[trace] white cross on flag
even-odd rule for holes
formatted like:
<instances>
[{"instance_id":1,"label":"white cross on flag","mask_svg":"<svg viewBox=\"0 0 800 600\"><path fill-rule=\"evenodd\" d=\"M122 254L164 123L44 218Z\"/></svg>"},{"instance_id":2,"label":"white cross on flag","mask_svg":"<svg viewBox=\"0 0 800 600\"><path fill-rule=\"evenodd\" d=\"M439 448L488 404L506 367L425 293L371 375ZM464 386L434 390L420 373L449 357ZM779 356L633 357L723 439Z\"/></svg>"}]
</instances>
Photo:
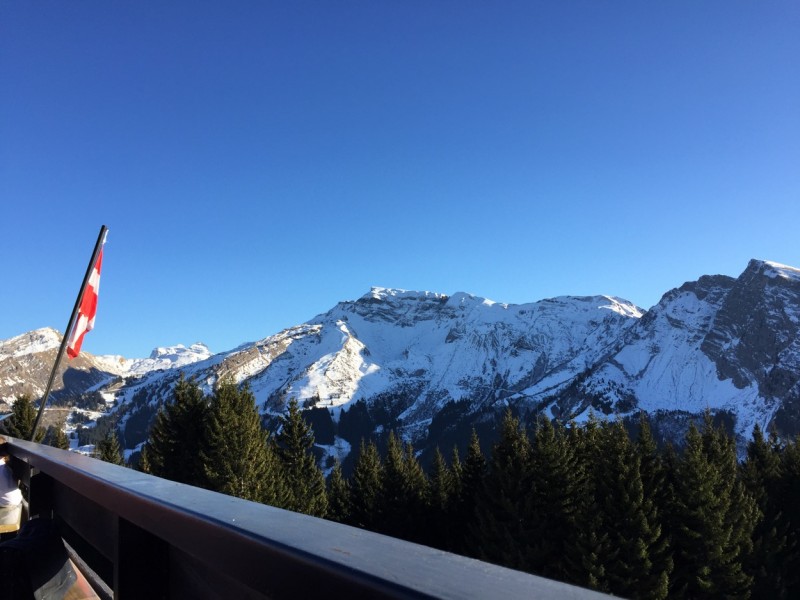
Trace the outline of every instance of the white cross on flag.
<instances>
[{"instance_id":1,"label":"white cross on flag","mask_svg":"<svg viewBox=\"0 0 800 600\"><path fill-rule=\"evenodd\" d=\"M103 249L101 248L82 297L77 320L72 330L69 340L67 351L69 358L74 358L78 356L85 334L93 328L96 314L103 253Z\"/></svg>"}]
</instances>

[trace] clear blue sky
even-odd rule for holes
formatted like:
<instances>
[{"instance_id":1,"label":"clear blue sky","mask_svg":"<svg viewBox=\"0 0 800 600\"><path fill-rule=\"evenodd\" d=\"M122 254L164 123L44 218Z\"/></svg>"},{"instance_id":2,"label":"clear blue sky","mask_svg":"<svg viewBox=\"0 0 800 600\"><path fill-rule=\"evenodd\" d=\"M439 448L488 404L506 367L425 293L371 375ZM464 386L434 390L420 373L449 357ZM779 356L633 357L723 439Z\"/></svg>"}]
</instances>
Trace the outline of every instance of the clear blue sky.
<instances>
[{"instance_id":1,"label":"clear blue sky","mask_svg":"<svg viewBox=\"0 0 800 600\"><path fill-rule=\"evenodd\" d=\"M0 257L0 340L43 326L64 328L101 223L109 226L96 329L85 338L85 351L146 357L154 346L202 341L218 352L307 320L342 300L358 298L374 285L451 293L461 290L502 302L523 303L557 295L611 294L650 308L667 290L704 274L738 275L753 256L800 267L800 2L640 2L321 1L317 2L38 2L0 0Z\"/></svg>"}]
</instances>

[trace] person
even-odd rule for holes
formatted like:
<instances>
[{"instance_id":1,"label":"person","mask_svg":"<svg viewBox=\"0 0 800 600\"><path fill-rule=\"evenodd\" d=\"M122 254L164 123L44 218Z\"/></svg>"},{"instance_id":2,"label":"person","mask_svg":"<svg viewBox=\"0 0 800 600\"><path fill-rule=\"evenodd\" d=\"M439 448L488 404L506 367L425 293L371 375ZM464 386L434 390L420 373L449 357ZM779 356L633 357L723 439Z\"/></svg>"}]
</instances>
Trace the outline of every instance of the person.
<instances>
[{"instance_id":1,"label":"person","mask_svg":"<svg viewBox=\"0 0 800 600\"><path fill-rule=\"evenodd\" d=\"M8 462L9 453L7 440L0 435L0 531L8 531L15 530L11 526L15 525L19 527L21 521L23 506L23 496Z\"/></svg>"}]
</instances>

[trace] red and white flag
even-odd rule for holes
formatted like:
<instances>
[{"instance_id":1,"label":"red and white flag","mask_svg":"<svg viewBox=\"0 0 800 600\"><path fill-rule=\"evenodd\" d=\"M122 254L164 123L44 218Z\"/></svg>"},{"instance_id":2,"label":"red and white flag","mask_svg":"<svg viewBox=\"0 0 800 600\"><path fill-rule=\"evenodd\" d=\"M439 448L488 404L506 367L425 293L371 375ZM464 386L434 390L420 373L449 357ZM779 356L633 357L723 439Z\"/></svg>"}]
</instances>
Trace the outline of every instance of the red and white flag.
<instances>
[{"instance_id":1,"label":"red and white flag","mask_svg":"<svg viewBox=\"0 0 800 600\"><path fill-rule=\"evenodd\" d=\"M67 351L69 358L74 358L78 356L85 334L94 327L97 305L100 280L100 273L102 264L103 250L101 247L91 274L87 283L81 302L76 322L72 330L69 340Z\"/></svg>"}]
</instances>

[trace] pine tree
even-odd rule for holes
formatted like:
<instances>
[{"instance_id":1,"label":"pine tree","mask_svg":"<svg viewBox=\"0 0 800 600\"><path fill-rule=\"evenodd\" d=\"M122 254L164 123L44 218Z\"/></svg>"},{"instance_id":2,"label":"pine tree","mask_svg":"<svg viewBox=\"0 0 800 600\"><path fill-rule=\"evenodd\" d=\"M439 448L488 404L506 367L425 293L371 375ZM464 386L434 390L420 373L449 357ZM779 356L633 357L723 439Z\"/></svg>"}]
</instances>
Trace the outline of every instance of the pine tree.
<instances>
[{"instance_id":1,"label":"pine tree","mask_svg":"<svg viewBox=\"0 0 800 600\"><path fill-rule=\"evenodd\" d=\"M529 569L526 555L533 540L529 527L530 521L526 504L530 494L531 446L525 430L508 409L502 419L500 440L493 447L490 467L483 493L478 496L477 521L471 534L482 559L518 569Z\"/></svg>"},{"instance_id":2,"label":"pine tree","mask_svg":"<svg viewBox=\"0 0 800 600\"><path fill-rule=\"evenodd\" d=\"M379 497L378 512L380 516L379 528L381 532L391 536L397 537L402 534L401 512L406 509L404 494L404 464L402 446L394 432L390 431L387 440L387 447L383 464L381 488L381 493Z\"/></svg>"},{"instance_id":3,"label":"pine tree","mask_svg":"<svg viewBox=\"0 0 800 600\"><path fill-rule=\"evenodd\" d=\"M562 426L556 427L549 419L542 417L536 429L530 459L530 472L525 509L526 518L530 525L528 535L531 541L526 553L526 570L559 580L570 580L572 573L569 563L570 549L577 545L581 513L590 505L591 486L586 485L585 467L580 463L579 454L582 444L576 426L568 432Z\"/></svg>"},{"instance_id":4,"label":"pine tree","mask_svg":"<svg viewBox=\"0 0 800 600\"><path fill-rule=\"evenodd\" d=\"M431 508L436 512L444 512L448 509L453 491L453 486L452 475L448 468L441 452L437 446L434 450L433 464L432 463L429 487L430 499Z\"/></svg>"},{"instance_id":5,"label":"pine tree","mask_svg":"<svg viewBox=\"0 0 800 600\"><path fill-rule=\"evenodd\" d=\"M573 508L574 536L564 544L564 557L561 576L566 581L600 591L608 592L610 588L607 568L615 553L609 535L607 520L603 514L602 495L598 489L599 483L608 467L605 463L607 449L599 420L591 410L589 418L583 428L573 424L566 437L574 455L573 485L578 492ZM545 427L541 437L546 440L549 436L549 431ZM553 433L560 434L562 430L556 429Z\"/></svg>"},{"instance_id":6,"label":"pine tree","mask_svg":"<svg viewBox=\"0 0 800 600\"><path fill-rule=\"evenodd\" d=\"M30 440L37 416L37 411L29 395L24 394L17 397L13 403L11 416L6 419L5 425L9 435L22 440ZM45 433L41 428L36 434L36 442L41 443L44 437Z\"/></svg>"},{"instance_id":7,"label":"pine tree","mask_svg":"<svg viewBox=\"0 0 800 600\"><path fill-rule=\"evenodd\" d=\"M609 543L610 551L604 560L608 590L616 595L632 598L648 598L660 600L666 598L668 591L669 572L651 559L653 554L660 555L665 543L655 504L645 497L640 470L640 460L621 422L602 427L602 451L598 454L600 467L595 478L596 492L602 518L602 530Z\"/></svg>"},{"instance_id":8,"label":"pine tree","mask_svg":"<svg viewBox=\"0 0 800 600\"><path fill-rule=\"evenodd\" d=\"M191 485L202 486L206 484L204 465L201 456L201 449L205 446L206 421L208 410L208 401L196 383L181 376L172 391L172 402L165 404L158 413L150 433L147 445L147 456L150 472L156 476Z\"/></svg>"},{"instance_id":9,"label":"pine tree","mask_svg":"<svg viewBox=\"0 0 800 600\"><path fill-rule=\"evenodd\" d=\"M753 596L757 598L772 598L777 599L787 598L786 582L787 576L784 570L785 560L784 554L787 548L787 532L782 520L782 515L775 504L777 488L781 473L781 463L778 448L766 441L759 426L755 425L751 440L748 445L746 461L741 466L742 480L748 492L753 498L762 516L755 528L753 535L753 549L747 569L754 579L753 588Z\"/></svg>"},{"instance_id":10,"label":"pine tree","mask_svg":"<svg viewBox=\"0 0 800 600\"><path fill-rule=\"evenodd\" d=\"M49 426L44 438L44 443L50 446L66 450L70 449L70 444L66 434L64 431L64 424L63 422L59 424Z\"/></svg>"},{"instance_id":11,"label":"pine tree","mask_svg":"<svg viewBox=\"0 0 800 600\"><path fill-rule=\"evenodd\" d=\"M387 451L382 473L381 493L378 497L379 531L388 535L414 541L420 541L425 532L422 522L427 494L427 480L410 446L404 447L394 433L390 431L387 442Z\"/></svg>"},{"instance_id":12,"label":"pine tree","mask_svg":"<svg viewBox=\"0 0 800 600\"><path fill-rule=\"evenodd\" d=\"M451 456L450 471L452 483L452 491L454 496L458 496L461 492L463 476L463 467L460 458L458 447L456 444L452 450Z\"/></svg>"},{"instance_id":13,"label":"pine tree","mask_svg":"<svg viewBox=\"0 0 800 600\"><path fill-rule=\"evenodd\" d=\"M423 544L430 535L426 527L426 516L429 510L429 498L428 479L417 458L413 446L409 443L405 443L404 468L406 487L406 493L408 510L405 517L407 532L407 539Z\"/></svg>"},{"instance_id":14,"label":"pine tree","mask_svg":"<svg viewBox=\"0 0 800 600\"><path fill-rule=\"evenodd\" d=\"M714 428L710 413L706 413L703 432L704 445L711 459L715 463L725 482L725 488L730 498L729 509L725 516L725 524L731 532L728 541L731 545L735 559L722 570L723 586L729 596L750 597L754 579L745 569L752 556L754 530L762 515L756 503L747 490L740 476L735 440L721 428Z\"/></svg>"},{"instance_id":15,"label":"pine tree","mask_svg":"<svg viewBox=\"0 0 800 600\"><path fill-rule=\"evenodd\" d=\"M721 431L716 430L707 414L702 436L693 423L686 435L686 447L678 468L676 483L676 528L674 532L675 568L670 593L676 597L710 597L749 598L752 579L744 570L743 565L750 551L750 541L758 512L754 502L746 493L738 478L735 448L731 439Z\"/></svg>"},{"instance_id":16,"label":"pine tree","mask_svg":"<svg viewBox=\"0 0 800 600\"><path fill-rule=\"evenodd\" d=\"M276 438L277 453L281 466L288 493L286 508L314 516L324 517L327 509L327 497L324 477L313 456L314 437L313 432L303 418L295 398L289 402L287 414L282 416L280 430Z\"/></svg>"},{"instance_id":17,"label":"pine tree","mask_svg":"<svg viewBox=\"0 0 800 600\"><path fill-rule=\"evenodd\" d=\"M445 549L452 549L451 533L457 525L451 521L455 496L455 483L452 471L448 468L443 456L437 447L434 452L434 456L429 481L428 518L429 522L428 526L429 536L426 544Z\"/></svg>"},{"instance_id":18,"label":"pine tree","mask_svg":"<svg viewBox=\"0 0 800 600\"><path fill-rule=\"evenodd\" d=\"M456 459L458 452L454 450L454 464L460 465L458 471L453 471L460 474L456 480L455 501L453 522L461 525L452 531L454 550L468 556L478 556L477 548L473 542L473 532L478 530L476 511L479 500L484 491L484 481L487 471L487 461L481 449L477 433L473 427L467 451L467 455L462 467Z\"/></svg>"},{"instance_id":19,"label":"pine tree","mask_svg":"<svg viewBox=\"0 0 800 600\"><path fill-rule=\"evenodd\" d=\"M276 505L286 501L286 494L280 472L280 467L267 435L261 425L261 420L256 408L253 395L247 387L240 389L230 380L224 380L218 386L211 400L205 434L205 444L200 451L207 484L210 489L244 499Z\"/></svg>"},{"instance_id":20,"label":"pine tree","mask_svg":"<svg viewBox=\"0 0 800 600\"><path fill-rule=\"evenodd\" d=\"M352 502L351 495L350 484L343 476L340 463L336 461L327 482L328 509L326 514L326 518L335 521L343 523L349 522Z\"/></svg>"},{"instance_id":21,"label":"pine tree","mask_svg":"<svg viewBox=\"0 0 800 600\"><path fill-rule=\"evenodd\" d=\"M658 507L662 506L666 492L666 473L662 458L652 433L647 415L642 411L639 421L639 430L635 445L636 453L639 459L644 495Z\"/></svg>"},{"instance_id":22,"label":"pine tree","mask_svg":"<svg viewBox=\"0 0 800 600\"><path fill-rule=\"evenodd\" d=\"M659 541L650 547L649 556L652 566L650 575L644 578L647 589L660 589L662 573L667 575L667 592L669 588L669 582L674 566L672 555L671 540L667 508L670 503L670 493L671 487L668 483L668 475L667 468L654 440L646 413L641 413L639 432L634 448L639 460L644 501L651 503L654 513L651 524L660 526L662 535Z\"/></svg>"},{"instance_id":23,"label":"pine tree","mask_svg":"<svg viewBox=\"0 0 800 600\"><path fill-rule=\"evenodd\" d=\"M787 532L787 545L783 561L783 570L786 575L787 598L800 598L800 436L786 444L781 455L780 476L776 486L775 501L776 508L782 515L781 521Z\"/></svg>"},{"instance_id":24,"label":"pine tree","mask_svg":"<svg viewBox=\"0 0 800 600\"><path fill-rule=\"evenodd\" d=\"M152 474L152 466L150 462L149 455L149 447L146 442L142 447L141 452L140 459L138 463L135 468L141 472L148 474Z\"/></svg>"},{"instance_id":25,"label":"pine tree","mask_svg":"<svg viewBox=\"0 0 800 600\"><path fill-rule=\"evenodd\" d=\"M367 444L362 440L353 474L350 481L351 485L351 492L352 506L350 524L369 530L375 530L381 520L378 512L380 499L383 494L382 489L383 478L382 474L383 468L377 448L373 441Z\"/></svg>"},{"instance_id":26,"label":"pine tree","mask_svg":"<svg viewBox=\"0 0 800 600\"><path fill-rule=\"evenodd\" d=\"M95 457L106 462L118 465L123 466L124 462L118 438L114 429L107 433L105 437L99 441L95 449Z\"/></svg>"}]
</instances>

